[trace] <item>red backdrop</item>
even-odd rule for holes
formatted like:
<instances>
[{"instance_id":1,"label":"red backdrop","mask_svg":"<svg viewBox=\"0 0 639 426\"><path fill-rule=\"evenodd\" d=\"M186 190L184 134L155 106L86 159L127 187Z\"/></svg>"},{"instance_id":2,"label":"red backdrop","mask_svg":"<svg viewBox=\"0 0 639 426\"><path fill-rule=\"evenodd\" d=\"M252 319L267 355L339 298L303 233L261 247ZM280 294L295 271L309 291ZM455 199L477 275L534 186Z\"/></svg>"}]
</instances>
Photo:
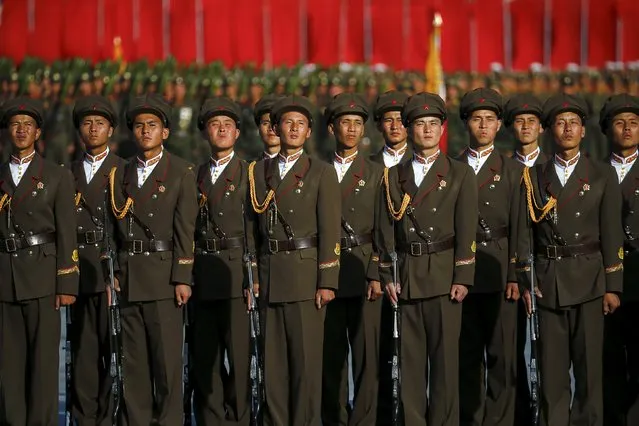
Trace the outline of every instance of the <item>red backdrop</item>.
<instances>
[{"instance_id":1,"label":"red backdrop","mask_svg":"<svg viewBox=\"0 0 639 426\"><path fill-rule=\"evenodd\" d=\"M639 39L633 30L639 20L639 2L635 0L551 0L551 10L545 12L543 0L365 0L234 0L231 8L226 0L134 0L125 2L116 0L4 0L0 28L0 56L7 56L19 62L26 56L37 56L48 61L79 56L97 61L111 58L113 37L120 36L125 59L130 60L145 58L152 62L161 59L168 53L184 63L197 60L196 8L202 6L202 37L200 43L204 61L220 60L228 66L250 62L258 64L268 61L275 65L291 65L303 61L329 65L342 61L384 63L395 68L422 70L428 53L433 14L438 11L443 15L442 42L442 60L445 71L466 70L488 71L492 63L505 63L504 37L511 37L513 69L526 70L532 62L544 62L544 24L546 16L550 19L552 36L550 56L552 68L562 69L569 63L580 64L584 47L588 66L601 67L608 61L621 60L625 62L639 60ZM504 24L504 7L511 14L510 36ZM587 24L587 46L582 46L582 24ZM163 18L165 12L169 18L166 29ZM165 47L165 32L170 36Z\"/></svg>"}]
</instances>

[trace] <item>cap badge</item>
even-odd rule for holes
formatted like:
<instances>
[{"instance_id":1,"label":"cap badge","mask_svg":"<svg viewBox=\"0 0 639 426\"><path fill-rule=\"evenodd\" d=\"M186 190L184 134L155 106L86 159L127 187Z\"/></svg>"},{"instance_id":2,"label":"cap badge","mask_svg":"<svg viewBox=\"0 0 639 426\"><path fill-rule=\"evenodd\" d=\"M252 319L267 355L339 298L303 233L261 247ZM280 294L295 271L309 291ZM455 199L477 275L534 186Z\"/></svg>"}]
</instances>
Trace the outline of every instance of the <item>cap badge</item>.
<instances>
[{"instance_id":1,"label":"cap badge","mask_svg":"<svg viewBox=\"0 0 639 426\"><path fill-rule=\"evenodd\" d=\"M527 108L530 106L528 104L524 104L523 107L523 108Z\"/></svg>"},{"instance_id":2,"label":"cap badge","mask_svg":"<svg viewBox=\"0 0 639 426\"><path fill-rule=\"evenodd\" d=\"M23 104L21 105L20 105L18 109L20 110L24 110L25 109L25 105Z\"/></svg>"},{"instance_id":3,"label":"cap badge","mask_svg":"<svg viewBox=\"0 0 639 426\"><path fill-rule=\"evenodd\" d=\"M429 106L428 105L424 105L423 108L425 110L429 110Z\"/></svg>"},{"instance_id":4,"label":"cap badge","mask_svg":"<svg viewBox=\"0 0 639 426\"><path fill-rule=\"evenodd\" d=\"M394 105L398 102L396 100L392 100L391 103L392 104Z\"/></svg>"},{"instance_id":5,"label":"cap badge","mask_svg":"<svg viewBox=\"0 0 639 426\"><path fill-rule=\"evenodd\" d=\"M485 98L480 98L479 102L482 103L486 102L485 101Z\"/></svg>"},{"instance_id":6,"label":"cap badge","mask_svg":"<svg viewBox=\"0 0 639 426\"><path fill-rule=\"evenodd\" d=\"M562 105L562 108L565 108L569 106L569 103L568 102L564 102Z\"/></svg>"},{"instance_id":7,"label":"cap badge","mask_svg":"<svg viewBox=\"0 0 639 426\"><path fill-rule=\"evenodd\" d=\"M355 108L356 106L357 105L353 102L351 102L349 106L351 108Z\"/></svg>"},{"instance_id":8,"label":"cap badge","mask_svg":"<svg viewBox=\"0 0 639 426\"><path fill-rule=\"evenodd\" d=\"M94 104L93 103L92 108L94 111L98 109L97 108L96 104Z\"/></svg>"}]
</instances>

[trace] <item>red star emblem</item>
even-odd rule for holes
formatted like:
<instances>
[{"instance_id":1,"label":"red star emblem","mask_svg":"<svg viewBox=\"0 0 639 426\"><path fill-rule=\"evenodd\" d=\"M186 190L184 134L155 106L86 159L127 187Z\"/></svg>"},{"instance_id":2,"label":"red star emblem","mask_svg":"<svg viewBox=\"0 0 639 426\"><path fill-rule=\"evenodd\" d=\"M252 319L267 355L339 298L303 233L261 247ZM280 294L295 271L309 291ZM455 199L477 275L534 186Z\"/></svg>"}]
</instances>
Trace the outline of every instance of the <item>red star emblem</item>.
<instances>
[{"instance_id":1,"label":"red star emblem","mask_svg":"<svg viewBox=\"0 0 639 426\"><path fill-rule=\"evenodd\" d=\"M94 111L98 109L97 108L96 104L94 104L93 103L92 108Z\"/></svg>"},{"instance_id":2,"label":"red star emblem","mask_svg":"<svg viewBox=\"0 0 639 426\"><path fill-rule=\"evenodd\" d=\"M484 103L485 102L485 98L481 98L479 101L480 103Z\"/></svg>"},{"instance_id":3,"label":"red star emblem","mask_svg":"<svg viewBox=\"0 0 639 426\"><path fill-rule=\"evenodd\" d=\"M625 107L630 107L630 104L626 104Z\"/></svg>"},{"instance_id":4,"label":"red star emblem","mask_svg":"<svg viewBox=\"0 0 639 426\"><path fill-rule=\"evenodd\" d=\"M349 108L355 108L356 106L357 105L353 102L351 102L349 106L351 107Z\"/></svg>"},{"instance_id":5,"label":"red star emblem","mask_svg":"<svg viewBox=\"0 0 639 426\"><path fill-rule=\"evenodd\" d=\"M528 104L524 104L523 107L523 108L527 108L530 106Z\"/></svg>"},{"instance_id":6,"label":"red star emblem","mask_svg":"<svg viewBox=\"0 0 639 426\"><path fill-rule=\"evenodd\" d=\"M220 111L224 111L225 109L225 107L221 106L217 107L217 110Z\"/></svg>"},{"instance_id":7,"label":"red star emblem","mask_svg":"<svg viewBox=\"0 0 639 426\"><path fill-rule=\"evenodd\" d=\"M391 102L394 106L397 102L396 100L392 100Z\"/></svg>"},{"instance_id":8,"label":"red star emblem","mask_svg":"<svg viewBox=\"0 0 639 426\"><path fill-rule=\"evenodd\" d=\"M25 105L21 104L23 105L20 105L18 109L20 110L24 110L25 109Z\"/></svg>"},{"instance_id":9,"label":"red star emblem","mask_svg":"<svg viewBox=\"0 0 639 426\"><path fill-rule=\"evenodd\" d=\"M562 105L563 108L567 108L569 105L569 103L568 102L564 102Z\"/></svg>"},{"instance_id":10,"label":"red star emblem","mask_svg":"<svg viewBox=\"0 0 639 426\"><path fill-rule=\"evenodd\" d=\"M423 108L425 110L429 110L429 106L428 105L424 105Z\"/></svg>"}]
</instances>

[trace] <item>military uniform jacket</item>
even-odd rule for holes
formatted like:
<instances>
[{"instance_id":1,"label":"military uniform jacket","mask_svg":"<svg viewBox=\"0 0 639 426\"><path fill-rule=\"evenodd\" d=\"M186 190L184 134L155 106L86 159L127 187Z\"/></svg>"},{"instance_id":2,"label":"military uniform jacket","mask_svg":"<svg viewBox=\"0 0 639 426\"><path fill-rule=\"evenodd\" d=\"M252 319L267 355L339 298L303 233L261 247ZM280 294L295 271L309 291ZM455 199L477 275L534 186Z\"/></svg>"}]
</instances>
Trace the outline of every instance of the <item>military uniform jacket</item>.
<instances>
[{"instance_id":1,"label":"military uniform jacket","mask_svg":"<svg viewBox=\"0 0 639 426\"><path fill-rule=\"evenodd\" d=\"M478 200L479 216L476 224L477 244L477 262L475 270L475 283L472 291L476 293L496 292L505 290L506 282L517 282L515 262L516 254L516 233L518 209L518 201L522 166L513 160L494 150L488 157L476 176L478 188ZM486 235L485 226L495 235L500 230L506 229L506 233L503 237L484 242L478 237ZM459 159L466 163L467 156L465 152ZM484 226L480 223L483 219Z\"/></svg>"},{"instance_id":2,"label":"military uniform jacket","mask_svg":"<svg viewBox=\"0 0 639 426\"><path fill-rule=\"evenodd\" d=\"M270 225L268 210L258 216L260 257L260 289L264 294L265 300L271 303L281 303L302 301L314 299L317 290L321 288L337 290L338 286L340 248L341 204L340 189L335 171L330 164L310 157L304 152L282 180L279 173L278 158L256 162L254 170L255 194L258 202L263 203L269 189L275 190L275 195L273 201L284 219L288 223L296 238L317 237L319 246L293 251L281 251L273 254L269 253L269 239L278 241L287 240L287 235L281 221Z\"/></svg>"},{"instance_id":3,"label":"military uniform jacket","mask_svg":"<svg viewBox=\"0 0 639 426\"><path fill-rule=\"evenodd\" d=\"M381 198L381 181L384 168L361 155L357 155L340 183L340 189L342 204L342 219L354 230L353 235L362 236L367 235L371 237L377 221L378 206ZM354 297L366 295L368 280L379 281L378 262L379 258L374 244L369 243L351 248L342 247L340 259L339 288L337 297ZM350 236L343 222L341 232L342 241Z\"/></svg>"},{"instance_id":4,"label":"military uniform jacket","mask_svg":"<svg viewBox=\"0 0 639 426\"><path fill-rule=\"evenodd\" d=\"M128 197L134 202L130 210L143 224L149 228L156 240L173 242L173 251L147 252L138 254L125 250L122 245L127 241L138 240L146 243L150 240L141 225L129 214L124 218L117 221L116 231L118 235L118 270L116 274L120 282L122 290L130 302L161 300L174 298L174 284L191 284L193 263L195 222L198 212L196 181L192 167L187 162L165 150L162 157L142 186L138 189L137 165L135 160L126 165L116 178L117 182L114 189L114 200L117 208L122 209Z\"/></svg>"},{"instance_id":5,"label":"military uniform jacket","mask_svg":"<svg viewBox=\"0 0 639 426\"><path fill-rule=\"evenodd\" d=\"M623 301L639 301L639 288L637 284L637 277L639 277L639 250L632 246L637 246L637 242L630 243L629 240L634 239L639 239L639 167L636 160L620 184L622 195L622 223L626 241L625 246L624 270L623 274L624 276Z\"/></svg>"},{"instance_id":6,"label":"military uniform jacket","mask_svg":"<svg viewBox=\"0 0 639 426\"><path fill-rule=\"evenodd\" d=\"M108 278L108 271L102 261L105 248L105 238L111 238L111 243L114 251L116 246L113 237L115 220L113 217L109 199L109 173L113 167L122 168L127 162L110 151L88 185L83 163L84 159L72 163L72 170L75 180L75 187L76 193L75 204L77 227L77 234L84 234L84 238L78 240L80 275L80 293L87 294L103 292ZM103 235L100 242L93 238Z\"/></svg>"},{"instance_id":7,"label":"military uniform jacket","mask_svg":"<svg viewBox=\"0 0 639 426\"><path fill-rule=\"evenodd\" d=\"M381 211L376 239L380 252L380 274L383 285L392 282L392 267L390 252L397 250L399 280L402 287L401 298L410 300L428 298L448 294L452 284L473 285L475 266L475 229L477 221L477 187L473 171L466 165L441 154L435 161L419 186L415 185L413 168L410 161L391 168L388 173L389 194L385 189L379 207ZM398 222L389 213L389 206L397 213L405 193L411 196L410 206L414 209L414 216L419 227L434 243L454 237L453 249L415 256L402 249L413 242L424 243L424 239L420 237L413 221L405 213Z\"/></svg>"},{"instance_id":8,"label":"military uniform jacket","mask_svg":"<svg viewBox=\"0 0 639 426\"><path fill-rule=\"evenodd\" d=\"M603 296L605 292L622 292L623 231L621 225L621 193L616 174L610 165L594 161L582 154L566 184L563 188L555 171L554 160L530 169L530 181L534 198L529 202L542 208L546 203L542 196L541 187L546 195L557 198L557 211L556 229L567 245L600 243L601 251L590 254L551 259L539 254L549 245L558 245L550 223L552 213L538 223L531 225L529 203L526 196L526 184L522 185L522 193L520 210L527 213L519 216L518 245L520 282L529 283L528 273L530 269L525 253L529 253L532 225L535 254L535 271L538 285L543 297L537 300L540 306L556 309L573 306ZM539 218L538 210L535 218Z\"/></svg>"},{"instance_id":9,"label":"military uniform jacket","mask_svg":"<svg viewBox=\"0 0 639 426\"><path fill-rule=\"evenodd\" d=\"M248 242L248 252L255 257L254 233L256 225L249 198L247 163L235 154L214 184L211 180L211 165L208 161L199 167L197 180L200 204L200 211L196 226L196 241L209 240L220 240L224 237L241 241L243 247ZM243 288L247 284L243 258L245 248L237 247L224 250L215 250L215 242L209 241L209 250L196 247L194 270L194 291L198 300L216 300L243 297ZM258 283L257 266L253 266L253 279ZM245 238L245 228L248 233Z\"/></svg>"},{"instance_id":10,"label":"military uniform jacket","mask_svg":"<svg viewBox=\"0 0 639 426\"><path fill-rule=\"evenodd\" d=\"M0 286L0 301L13 302L39 298L56 294L77 295L79 272L76 245L76 221L74 211L74 193L73 178L69 170L50 162L35 154L17 187L14 185L8 161L0 165L0 195L4 200L0 214L0 237L4 246L0 254L0 270L3 276ZM10 253L6 251L7 239L55 232L55 242L29 247Z\"/></svg>"}]
</instances>

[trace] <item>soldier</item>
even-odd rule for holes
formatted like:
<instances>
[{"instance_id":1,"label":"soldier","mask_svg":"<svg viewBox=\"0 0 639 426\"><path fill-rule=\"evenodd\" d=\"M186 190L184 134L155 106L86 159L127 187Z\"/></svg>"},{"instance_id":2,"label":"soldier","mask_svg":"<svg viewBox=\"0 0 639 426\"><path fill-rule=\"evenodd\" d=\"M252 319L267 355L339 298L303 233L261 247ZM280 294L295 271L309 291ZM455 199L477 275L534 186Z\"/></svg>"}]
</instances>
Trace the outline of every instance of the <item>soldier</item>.
<instances>
[{"instance_id":1,"label":"soldier","mask_svg":"<svg viewBox=\"0 0 639 426\"><path fill-rule=\"evenodd\" d=\"M126 162L109 151L108 144L117 124L117 116L109 101L101 96L91 95L78 100L73 112L73 123L79 133L86 150L83 160L74 162L71 169L75 178L76 197L77 241L79 250L80 274L80 294L72 310L74 335L72 339L73 359L73 417L81 424L107 425L110 421L109 396L111 383L109 371L110 355L108 322L106 296L104 286L107 281L100 258L103 251L105 238L112 238L113 222L108 202L108 176L113 167L123 167Z\"/></svg>"},{"instance_id":2,"label":"soldier","mask_svg":"<svg viewBox=\"0 0 639 426\"><path fill-rule=\"evenodd\" d=\"M385 171L384 182L384 193L379 202L381 211L377 240L380 246L380 275L391 304L399 303L401 315L401 401L406 425L459 426L458 349L461 322L462 302L473 283L475 264L475 230L477 219L477 192L474 174L467 165L453 160L440 152L439 144L446 119L445 103L438 95L421 92L408 99L402 112L403 122L409 133L414 152L412 160ZM393 283L391 268L390 252L398 252L398 267L399 283ZM390 418L380 418L380 424L390 424Z\"/></svg>"},{"instance_id":3,"label":"soldier","mask_svg":"<svg viewBox=\"0 0 639 426\"><path fill-rule=\"evenodd\" d=\"M125 386L123 425L150 425L152 418L160 425L177 425L182 423L182 361L183 313L181 308L186 304L191 294L191 277L193 261L195 222L198 208L195 178L191 166L183 160L163 150L163 141L168 138L171 113L170 106L156 94L134 98L126 116L127 125L133 132L138 149L137 157L120 170L117 176L111 173L112 207L117 220L118 261L116 288L122 287L121 312Z\"/></svg>"},{"instance_id":4,"label":"soldier","mask_svg":"<svg viewBox=\"0 0 639 426\"><path fill-rule=\"evenodd\" d=\"M260 159L275 158L279 152L280 148L280 138L274 131L270 119L270 113L274 104L284 96L270 94L261 98L256 104L254 110L254 118L261 140L264 145L264 151Z\"/></svg>"},{"instance_id":5,"label":"soldier","mask_svg":"<svg viewBox=\"0 0 639 426\"><path fill-rule=\"evenodd\" d=\"M409 161L413 157L407 142L408 137L407 132L402 123L401 115L402 107L408 96L405 93L397 91L388 91L383 94L378 96L374 108L374 118L378 125L378 129L383 135L385 144L382 150L372 156L372 160L387 167L391 167L403 162Z\"/></svg>"},{"instance_id":6,"label":"soldier","mask_svg":"<svg viewBox=\"0 0 639 426\"><path fill-rule=\"evenodd\" d=\"M539 141L544 129L541 123L542 113L542 103L532 94L520 94L512 97L506 104L504 108L504 123L512 132L515 138L516 147L513 158L524 167L532 167L536 164L543 164L548 160L548 156L539 149ZM515 424L523 426L531 424L532 420L532 414L530 408L530 391L528 381L528 373L525 355L525 349L528 336L528 320L523 299L517 308L517 382L515 414Z\"/></svg>"},{"instance_id":7,"label":"soldier","mask_svg":"<svg viewBox=\"0 0 639 426\"><path fill-rule=\"evenodd\" d=\"M609 165L596 162L580 153L580 144L585 134L586 112L587 107L580 97L563 94L550 97L544 105L544 127L552 132L556 153L552 161L524 170L524 186L521 199L520 211L529 213L520 215L517 234L518 238L519 271L524 273L520 281L530 289L528 254L533 246L535 253L536 291L539 304L539 342L541 385L541 425L576 425L603 426L602 365L604 314L613 313L619 305L619 294L622 290L623 233L621 227L621 192L614 171ZM572 396L569 371L572 366L575 382L575 391ZM530 295L527 289L523 296L530 314Z\"/></svg>"},{"instance_id":8,"label":"soldier","mask_svg":"<svg viewBox=\"0 0 639 426\"><path fill-rule=\"evenodd\" d=\"M40 157L35 151L35 142L40 137L43 120L42 104L38 101L19 97L5 102L2 123L7 130L13 151L12 159L0 166L0 272L4 278L0 287L0 376L2 391L0 395L0 424L17 425L58 425L58 370L61 329L59 308L74 303L78 290L78 254L76 246L73 179L70 172Z\"/></svg>"},{"instance_id":9,"label":"soldier","mask_svg":"<svg viewBox=\"0 0 639 426\"><path fill-rule=\"evenodd\" d=\"M517 302L519 294L514 265L515 235L512 231L516 226L521 168L511 159L495 150L494 143L496 135L500 128L503 110L501 95L492 89L478 88L466 94L461 100L460 112L470 136L469 146L459 159L471 166L477 177L479 208L476 239L478 251L474 285L464 303L460 343L460 424L465 426L494 425L512 425L514 421L516 386L516 344Z\"/></svg>"},{"instance_id":10,"label":"soldier","mask_svg":"<svg viewBox=\"0 0 639 426\"><path fill-rule=\"evenodd\" d=\"M358 152L359 146L364 136L364 126L369 114L364 99L357 95L344 93L336 96L328 106L325 113L329 131L336 138L337 148L333 162L340 183L342 211L342 224L339 287L335 300L327 307L324 334L324 364L322 394L322 425L375 425L378 393L379 333L382 291L379 280L377 251L373 244L372 232L375 226L375 211L379 203L381 178L384 168ZM348 361L349 344L352 352L352 373L354 385L353 410L348 409Z\"/></svg>"},{"instance_id":11,"label":"soldier","mask_svg":"<svg viewBox=\"0 0 639 426\"><path fill-rule=\"evenodd\" d=\"M196 136L197 132L197 108L194 102L188 97L185 83L183 77L176 77L169 85L175 84L175 95L172 101L172 114L171 121L175 126L175 128L166 144L167 150L176 155L189 162L200 159L202 150Z\"/></svg>"},{"instance_id":12,"label":"soldier","mask_svg":"<svg viewBox=\"0 0 639 426\"><path fill-rule=\"evenodd\" d=\"M245 280L242 261L244 250L254 252L252 221L246 225L244 211L249 211L248 198L247 164L234 153L234 146L240 135L240 123L241 111L240 106L226 97L208 99L201 108L198 119L198 126L210 142L212 154L211 159L199 167L197 178L200 196L200 211L196 227L196 255L194 269L194 379L195 411L198 424L211 425L230 423L248 426L250 418L249 393L249 324L243 297L243 287ZM225 368L225 353L228 357L229 373ZM257 267L253 276L257 277Z\"/></svg>"},{"instance_id":13,"label":"soldier","mask_svg":"<svg viewBox=\"0 0 639 426\"><path fill-rule=\"evenodd\" d=\"M607 137L613 149L609 161L616 171L622 194L623 203L622 212L622 224L625 235L624 282L623 303L615 313L605 317L604 332L603 374L604 380L604 422L606 426L619 426L639 424L639 334L636 327L638 317L639 293L636 282L636 278L639 271L638 255L639 243L638 237L639 225L634 213L636 200L639 195L639 168L634 166L639 153L637 149L639 142L639 99L633 96L622 94L611 96L601 109L600 118L601 130Z\"/></svg>"},{"instance_id":14,"label":"soldier","mask_svg":"<svg viewBox=\"0 0 639 426\"><path fill-rule=\"evenodd\" d=\"M277 101L271 112L271 122L281 142L280 152L276 158L250 164L249 173L252 208L258 213L259 235L263 242L260 263L261 298L264 302L265 380L266 403L265 424L282 426L305 424L319 426L321 421L322 360L325 307L333 299L338 286L340 243L340 215L341 209L340 190L335 171L330 165L312 158L303 151L304 144L311 135L313 107L305 97L289 96Z\"/></svg>"}]
</instances>

